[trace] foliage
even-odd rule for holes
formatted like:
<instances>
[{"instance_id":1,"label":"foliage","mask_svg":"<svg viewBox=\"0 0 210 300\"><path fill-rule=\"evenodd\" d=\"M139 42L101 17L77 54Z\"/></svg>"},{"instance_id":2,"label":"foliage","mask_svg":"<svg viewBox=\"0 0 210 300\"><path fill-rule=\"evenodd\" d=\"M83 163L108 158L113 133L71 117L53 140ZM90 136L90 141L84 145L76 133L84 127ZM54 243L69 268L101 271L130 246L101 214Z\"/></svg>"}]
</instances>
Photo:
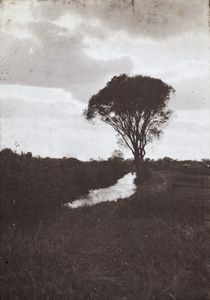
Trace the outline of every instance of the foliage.
<instances>
[{"instance_id":1,"label":"foliage","mask_svg":"<svg viewBox=\"0 0 210 300\"><path fill-rule=\"evenodd\" d=\"M191 160L184 160L180 161L176 159L173 159L168 157L164 157L163 159L154 160L150 160L148 157L145 161L148 167L154 170L171 170L187 174L204 175L210 175L210 166L209 159L202 159L201 161Z\"/></svg>"},{"instance_id":2,"label":"foliage","mask_svg":"<svg viewBox=\"0 0 210 300\"><path fill-rule=\"evenodd\" d=\"M122 152L123 151L118 150L114 150L112 153L112 156L107 160L124 160L124 156Z\"/></svg>"},{"instance_id":3,"label":"foliage","mask_svg":"<svg viewBox=\"0 0 210 300\"><path fill-rule=\"evenodd\" d=\"M171 110L167 110L167 105L171 92L176 92L173 88L160 80L149 77L139 76L130 77L124 73L123 75L113 77L112 80L107 83L106 87L101 90L90 98L87 110L85 110L84 114L88 121L98 117L104 122L112 126L122 139L126 145L132 152L136 160L144 158L146 152L145 147L148 143L152 142L154 138L159 138L163 131L162 130L163 125L168 121L172 113Z\"/></svg>"},{"instance_id":4,"label":"foliage","mask_svg":"<svg viewBox=\"0 0 210 300\"><path fill-rule=\"evenodd\" d=\"M1 214L4 218L4 220L8 218L21 219L25 220L26 216L32 219L37 218L38 223L40 217L32 217L35 215L34 211L42 215L44 211L54 208L59 208L64 203L73 201L82 195L86 193L91 189L106 187L113 184L129 170L126 164L120 161L82 162L73 158L56 159L48 158L32 157L31 155L25 154L18 155L9 149L5 149L0 152L0 169L1 191L0 199L1 201Z\"/></svg>"}]
</instances>

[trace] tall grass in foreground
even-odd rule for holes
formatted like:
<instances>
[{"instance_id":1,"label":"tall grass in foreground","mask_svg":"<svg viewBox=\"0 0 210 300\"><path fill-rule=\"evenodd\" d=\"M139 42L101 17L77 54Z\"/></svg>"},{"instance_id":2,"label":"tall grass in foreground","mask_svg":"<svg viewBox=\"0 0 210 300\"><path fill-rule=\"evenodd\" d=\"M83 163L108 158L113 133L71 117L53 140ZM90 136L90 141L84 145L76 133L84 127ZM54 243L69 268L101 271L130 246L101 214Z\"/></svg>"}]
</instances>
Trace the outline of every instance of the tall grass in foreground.
<instances>
[{"instance_id":1,"label":"tall grass in foreground","mask_svg":"<svg viewBox=\"0 0 210 300\"><path fill-rule=\"evenodd\" d=\"M2 247L2 256L1 295L2 299L13 299L17 300L36 299L65 300L69 299L98 300L108 299L137 300L141 299L170 300L198 300L209 299L209 276L207 266L209 262L208 252L209 246L209 229L203 217L207 209L204 195L207 189L197 190L171 187L171 190L152 195L147 191L150 186L139 188L133 197L113 203L102 203L96 206L80 208L75 210L64 209L59 211L51 225L46 226L41 223L37 229L11 227L4 233ZM174 178L174 183L178 184L180 179ZM185 185L190 182L185 180Z\"/></svg>"}]
</instances>

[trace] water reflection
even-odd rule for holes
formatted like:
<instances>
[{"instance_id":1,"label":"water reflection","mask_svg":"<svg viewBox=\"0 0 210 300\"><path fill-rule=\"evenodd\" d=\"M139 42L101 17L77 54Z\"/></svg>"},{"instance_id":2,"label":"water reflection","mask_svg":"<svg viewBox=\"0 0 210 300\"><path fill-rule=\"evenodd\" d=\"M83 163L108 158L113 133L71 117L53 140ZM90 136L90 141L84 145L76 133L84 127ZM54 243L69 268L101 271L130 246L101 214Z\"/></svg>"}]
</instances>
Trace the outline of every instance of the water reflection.
<instances>
[{"instance_id":1,"label":"water reflection","mask_svg":"<svg viewBox=\"0 0 210 300\"><path fill-rule=\"evenodd\" d=\"M112 201L117 201L117 199L122 198L126 198L130 196L134 193L136 189L136 184L135 186L134 180L136 177L135 173L128 173L122 178L118 180L116 184L107 188L99 189L95 190L91 190L88 195L86 195L76 200L72 203L68 203L64 205L64 206L72 208L76 208L87 205L90 206L101 202Z\"/></svg>"}]
</instances>

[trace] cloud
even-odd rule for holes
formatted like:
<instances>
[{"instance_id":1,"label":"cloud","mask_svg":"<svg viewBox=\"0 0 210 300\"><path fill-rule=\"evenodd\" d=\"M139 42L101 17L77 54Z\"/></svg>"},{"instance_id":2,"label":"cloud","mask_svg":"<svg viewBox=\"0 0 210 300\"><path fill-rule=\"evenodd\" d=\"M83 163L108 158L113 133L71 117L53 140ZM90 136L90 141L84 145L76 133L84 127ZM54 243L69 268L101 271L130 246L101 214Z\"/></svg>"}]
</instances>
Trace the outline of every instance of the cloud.
<instances>
[{"instance_id":1,"label":"cloud","mask_svg":"<svg viewBox=\"0 0 210 300\"><path fill-rule=\"evenodd\" d=\"M115 0L99 1L89 0L84 2L68 0L65 5L60 1L54 2L48 1L48 5L36 5L43 8L39 11L40 17L50 20L55 21L62 17L71 13L77 14L87 23L97 19L97 22L101 22L107 31L119 30L123 30L132 35L138 35L149 36L156 39L161 38L165 38L172 35L179 35L184 32L188 32L193 30L198 31L203 30L204 28L208 30L208 1L204 0L200 1L196 0L187 1L179 0L173 1L175 0L136 0L132 6L132 1L128 0L114 1Z\"/></svg>"},{"instance_id":2,"label":"cloud","mask_svg":"<svg viewBox=\"0 0 210 300\"><path fill-rule=\"evenodd\" d=\"M179 149L173 144L176 140L181 143L180 148L182 152L174 155L181 158L188 151L192 151L195 158L202 135L203 154L205 150L207 117L199 117L195 116L209 110L209 82L208 29L208 0L138 0L134 0L134 8L131 0L113 0L101 1L91 0L39 1L3 0L0 4L2 10L0 34L4 45L0 49L0 80L5 86L0 88L0 96L2 100L1 112L3 117L1 125L3 129L2 142L12 147L16 140L21 144L23 151L29 151L46 156L67 156L90 157L107 156L116 146L115 133L108 127L93 127L81 117L81 113L90 96L99 91L112 76L127 73L131 75L140 74L160 78L176 88L176 97L169 103L177 116L173 121L174 126L166 127L165 136L161 141L161 151L155 149L156 158L163 152L169 157L168 148L173 153ZM193 139L197 144L193 151ZM199 134L203 129L203 134Z\"/></svg>"},{"instance_id":3,"label":"cloud","mask_svg":"<svg viewBox=\"0 0 210 300\"><path fill-rule=\"evenodd\" d=\"M177 135L177 132L171 132L167 134L167 131L159 142L155 142L148 147L148 157L156 159L166 157L170 157L174 159L183 160L189 159L190 160L200 160L204 158L209 158L210 156L209 147L206 146L210 144L206 135L200 134L202 135L193 135L189 134L181 135Z\"/></svg>"},{"instance_id":4,"label":"cloud","mask_svg":"<svg viewBox=\"0 0 210 300\"><path fill-rule=\"evenodd\" d=\"M43 88L34 87L26 86L18 86L6 85L1 87L0 93L1 113L4 118L15 119L20 119L39 120L46 119L44 120L55 119L62 120L70 118L75 122L79 116L80 117L82 113L85 108L85 105L78 101L73 99L70 92L67 92L61 89Z\"/></svg>"},{"instance_id":5,"label":"cloud","mask_svg":"<svg viewBox=\"0 0 210 300\"><path fill-rule=\"evenodd\" d=\"M86 103L90 96L98 91L112 76L124 73L138 73L169 79L193 75L199 68L205 64L206 55L202 56L204 61L198 62L196 67L194 60L196 55L199 55L201 49L194 45L197 37L199 46L206 37L201 37L200 32L205 26L206 1L201 1L193 0L189 3L184 1L161 0L157 1L135 1L134 12L130 1L75 1L71 0L65 1L50 1L34 1L26 4L22 1L12 3L3 1L3 26L1 30L5 46L0 49L1 73L1 79L3 83L63 88L69 90L75 98ZM181 61L190 56L188 65ZM184 37L173 40L174 36ZM192 72L186 72L189 66ZM22 14L27 17L20 18ZM192 36L190 40L188 36Z\"/></svg>"},{"instance_id":6,"label":"cloud","mask_svg":"<svg viewBox=\"0 0 210 300\"><path fill-rule=\"evenodd\" d=\"M195 159L199 160L206 157L210 157L210 142L209 131L210 127L209 118L209 112L205 110L177 110L176 115L166 128L164 131L164 134L159 141L154 141L147 149L148 157L155 158L168 156L177 159Z\"/></svg>"},{"instance_id":7,"label":"cloud","mask_svg":"<svg viewBox=\"0 0 210 300\"><path fill-rule=\"evenodd\" d=\"M200 77L200 78L204 78L204 83L207 78L209 74L209 70L207 61L208 57L206 57L206 61L197 59L198 60L192 59L184 60L180 63L177 64L173 66L167 67L157 70L156 69L156 73L158 73L161 78L165 78L169 81L174 81L172 82L180 81L180 77L183 80L188 80L192 81L193 79L195 80Z\"/></svg>"},{"instance_id":8,"label":"cloud","mask_svg":"<svg viewBox=\"0 0 210 300\"><path fill-rule=\"evenodd\" d=\"M116 146L116 140L115 133L111 127L101 124L94 126L84 119L82 113L86 105L72 98L71 93L61 89L44 88L27 86L19 86L5 85L1 87L0 93L1 119L1 128L3 128L1 135L1 147L6 147L15 148L16 140L20 146L17 150L26 152L31 151L36 155L58 157L66 156L70 157L73 156L83 160L87 160L93 156L96 160L99 156L108 157Z\"/></svg>"},{"instance_id":9,"label":"cloud","mask_svg":"<svg viewBox=\"0 0 210 300\"><path fill-rule=\"evenodd\" d=\"M6 68L2 75L6 82L12 84L16 84L52 87L62 87L71 91L74 97L86 102L90 96L94 86L100 85L104 78L107 78L115 74L119 74L123 72L130 72L133 66L131 58L127 56L113 58L107 61L100 59L96 59L92 58L86 54L82 36L76 31L67 35L59 35L58 33L64 30L59 26L45 22L32 24L31 22L28 26L35 38L35 43L33 39L18 40L14 39L10 49L10 55L8 55L6 47L1 50L2 65ZM5 34L5 40L10 40L10 37ZM11 49L14 49L12 54ZM88 85L90 87L88 92Z\"/></svg>"},{"instance_id":10,"label":"cloud","mask_svg":"<svg viewBox=\"0 0 210 300\"><path fill-rule=\"evenodd\" d=\"M96 128L84 120L77 121L70 119L61 120L55 119L20 119L11 119L1 118L1 125L4 129L1 136L1 147L8 147L14 150L16 140L20 146L17 150L18 152L22 151L26 152L31 151L35 155L40 155L44 157L48 156L53 157L61 157L65 156L70 157L76 157L81 160L87 160L91 158L97 159L99 156L105 158L109 157L112 151L117 148L115 133L113 131L109 126L101 125Z\"/></svg>"},{"instance_id":11,"label":"cloud","mask_svg":"<svg viewBox=\"0 0 210 300\"><path fill-rule=\"evenodd\" d=\"M173 99L170 104L170 107L175 111L182 109L183 110L195 110L193 111L204 110L209 111L209 97L210 93L209 78L207 77L199 77L197 78L192 78L173 82L173 87L174 87L176 91L176 95Z\"/></svg>"},{"instance_id":12,"label":"cloud","mask_svg":"<svg viewBox=\"0 0 210 300\"><path fill-rule=\"evenodd\" d=\"M71 104L78 105L81 109L84 105L73 99L71 93L60 88L52 88L40 87L32 86L10 85L1 85L0 94L1 99L18 99L25 100L31 102L38 101L50 103L51 102L60 101L70 103L71 101Z\"/></svg>"}]
</instances>

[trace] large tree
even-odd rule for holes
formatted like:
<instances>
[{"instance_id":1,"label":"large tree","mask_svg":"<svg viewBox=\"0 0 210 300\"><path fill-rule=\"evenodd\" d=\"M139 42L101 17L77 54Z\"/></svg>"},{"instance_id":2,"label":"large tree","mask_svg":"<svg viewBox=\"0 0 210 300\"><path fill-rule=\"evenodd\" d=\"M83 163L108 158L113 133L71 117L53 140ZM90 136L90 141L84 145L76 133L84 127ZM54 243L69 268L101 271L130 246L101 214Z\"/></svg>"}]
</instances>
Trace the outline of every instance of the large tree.
<instances>
[{"instance_id":1,"label":"large tree","mask_svg":"<svg viewBox=\"0 0 210 300\"><path fill-rule=\"evenodd\" d=\"M99 117L104 122L112 126L121 138L127 147L132 151L138 174L141 172L140 166L146 153L145 146L163 133L163 126L169 119L173 111L167 109L167 104L171 94L175 92L174 88L159 79L137 75L139 76L130 77L124 73L122 75L113 77L104 88L90 98L87 110L85 110L84 114L87 120L92 120Z\"/></svg>"}]
</instances>

